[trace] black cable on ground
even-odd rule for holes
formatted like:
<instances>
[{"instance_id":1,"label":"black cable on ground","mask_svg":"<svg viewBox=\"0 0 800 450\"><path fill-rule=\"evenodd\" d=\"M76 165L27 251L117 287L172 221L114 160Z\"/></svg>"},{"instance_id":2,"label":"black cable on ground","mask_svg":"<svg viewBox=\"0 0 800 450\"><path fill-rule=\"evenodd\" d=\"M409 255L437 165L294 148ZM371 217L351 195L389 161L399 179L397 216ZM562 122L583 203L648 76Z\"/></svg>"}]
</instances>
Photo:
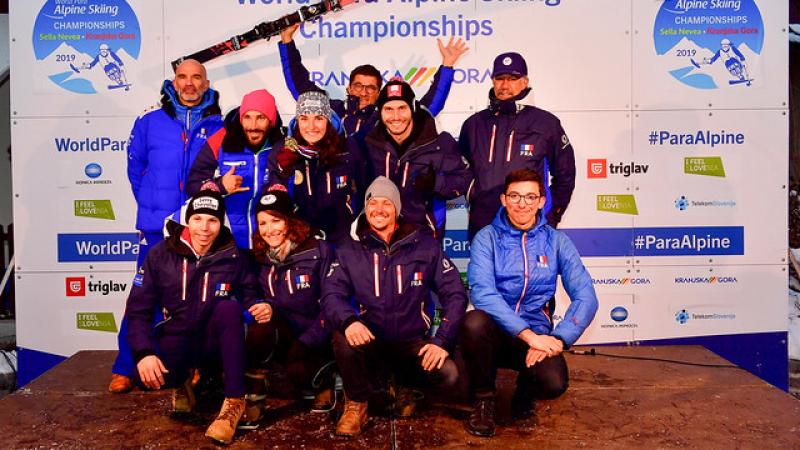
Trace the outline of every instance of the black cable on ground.
<instances>
[{"instance_id":1,"label":"black cable on ground","mask_svg":"<svg viewBox=\"0 0 800 450\"><path fill-rule=\"evenodd\" d=\"M597 352L593 347L589 350L568 350L567 353L586 356L602 356L621 359L636 360L661 362L691 366L713 368L719 368L742 369L738 366L729 364L713 364L699 363L661 358L649 357L618 355Z\"/></svg>"}]
</instances>

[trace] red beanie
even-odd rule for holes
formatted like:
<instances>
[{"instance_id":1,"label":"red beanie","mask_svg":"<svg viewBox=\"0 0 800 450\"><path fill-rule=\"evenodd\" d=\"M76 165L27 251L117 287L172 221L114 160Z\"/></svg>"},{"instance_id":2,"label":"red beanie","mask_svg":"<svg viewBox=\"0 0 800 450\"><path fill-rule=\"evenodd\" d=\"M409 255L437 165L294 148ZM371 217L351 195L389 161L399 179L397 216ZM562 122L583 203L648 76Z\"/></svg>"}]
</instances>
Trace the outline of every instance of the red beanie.
<instances>
[{"instance_id":1,"label":"red beanie","mask_svg":"<svg viewBox=\"0 0 800 450\"><path fill-rule=\"evenodd\" d=\"M247 94L243 97L239 111L240 122L247 111L257 111L265 115L268 119L270 123L270 127L276 123L277 112L275 99L266 89L258 89Z\"/></svg>"}]
</instances>

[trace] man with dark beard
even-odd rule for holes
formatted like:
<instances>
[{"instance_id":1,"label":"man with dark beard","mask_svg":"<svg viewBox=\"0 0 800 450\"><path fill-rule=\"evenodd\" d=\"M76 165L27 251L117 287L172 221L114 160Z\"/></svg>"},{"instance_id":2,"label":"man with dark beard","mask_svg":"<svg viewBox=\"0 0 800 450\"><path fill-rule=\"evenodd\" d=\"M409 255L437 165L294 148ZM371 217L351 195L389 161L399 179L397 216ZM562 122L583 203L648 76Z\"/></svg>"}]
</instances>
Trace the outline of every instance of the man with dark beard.
<instances>
[{"instance_id":1,"label":"man with dark beard","mask_svg":"<svg viewBox=\"0 0 800 450\"><path fill-rule=\"evenodd\" d=\"M251 91L243 97L240 107L227 114L225 120L225 127L210 137L196 159L188 178L187 189L190 194L198 192L206 181L213 181L225 196L227 216L237 244L240 248L251 248L253 234L258 230L255 218L255 206L262 186L266 185L268 181L267 159L273 145L284 136L274 97L265 89Z\"/></svg>"},{"instance_id":2,"label":"man with dark beard","mask_svg":"<svg viewBox=\"0 0 800 450\"><path fill-rule=\"evenodd\" d=\"M526 168L540 172L545 183L546 202L544 209L548 223L553 227L557 226L569 203L575 184L575 169L574 151L557 117L545 110L519 103L530 93L527 64L520 54L511 52L498 55L494 62L492 77L493 86L489 93L489 107L472 115L463 124L458 142L462 153L470 162L475 179L465 195L470 205L469 218L469 236L471 240L481 228L491 223L500 207L500 197L506 175L514 170Z\"/></svg>"}]
</instances>

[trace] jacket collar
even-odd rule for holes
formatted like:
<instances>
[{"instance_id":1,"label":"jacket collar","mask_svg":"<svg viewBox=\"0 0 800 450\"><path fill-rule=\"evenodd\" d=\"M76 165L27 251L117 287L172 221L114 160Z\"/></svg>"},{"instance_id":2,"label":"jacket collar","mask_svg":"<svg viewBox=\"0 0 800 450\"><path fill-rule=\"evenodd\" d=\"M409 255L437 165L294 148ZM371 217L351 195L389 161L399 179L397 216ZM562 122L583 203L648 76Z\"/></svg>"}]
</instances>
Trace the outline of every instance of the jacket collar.
<instances>
[{"instance_id":1,"label":"jacket collar","mask_svg":"<svg viewBox=\"0 0 800 450\"><path fill-rule=\"evenodd\" d=\"M430 143L436 140L438 136L435 121L430 112L418 102L416 104L416 110L412 118L415 131L412 131L413 141L408 147L407 152ZM391 141L386 128L382 121L378 121L377 125L366 135L365 140L376 147L383 148L387 145L395 146Z\"/></svg>"},{"instance_id":2,"label":"jacket collar","mask_svg":"<svg viewBox=\"0 0 800 450\"><path fill-rule=\"evenodd\" d=\"M206 91L200 104L192 107L188 107L183 105L179 102L178 97L171 80L165 80L162 85L161 94L162 94L161 103L161 107L170 117L182 120L188 109L193 115L197 115L199 119L211 115L217 115L221 114L221 110L219 106L219 93L211 87Z\"/></svg>"},{"instance_id":3,"label":"jacket collar","mask_svg":"<svg viewBox=\"0 0 800 450\"><path fill-rule=\"evenodd\" d=\"M187 227L177 222L170 221L165 224L169 234L166 239L166 244L169 248L180 256L199 259L194 250L182 237L184 231ZM230 230L227 226L222 226L219 235L214 242L208 252L202 257L207 258L232 248L235 248L235 242L232 234Z\"/></svg>"},{"instance_id":4,"label":"jacket collar","mask_svg":"<svg viewBox=\"0 0 800 450\"><path fill-rule=\"evenodd\" d=\"M226 114L224 119L225 135L222 142L222 147L226 153L241 152L246 148L250 148L242 125L239 116L240 107L237 107ZM276 121L267 132L267 137L261 148L255 149L250 149L253 153L257 153L266 148L273 146L284 137L284 130L280 114L276 114Z\"/></svg>"},{"instance_id":5,"label":"jacket collar","mask_svg":"<svg viewBox=\"0 0 800 450\"><path fill-rule=\"evenodd\" d=\"M372 231L367 220L364 211L354 221L351 226L351 232L350 237L355 241L359 242L368 247L380 247L388 250L390 253L404 246L412 244L418 240L418 231L414 225L405 221L402 217L398 219L398 228L393 235L390 243L388 244Z\"/></svg>"}]
</instances>

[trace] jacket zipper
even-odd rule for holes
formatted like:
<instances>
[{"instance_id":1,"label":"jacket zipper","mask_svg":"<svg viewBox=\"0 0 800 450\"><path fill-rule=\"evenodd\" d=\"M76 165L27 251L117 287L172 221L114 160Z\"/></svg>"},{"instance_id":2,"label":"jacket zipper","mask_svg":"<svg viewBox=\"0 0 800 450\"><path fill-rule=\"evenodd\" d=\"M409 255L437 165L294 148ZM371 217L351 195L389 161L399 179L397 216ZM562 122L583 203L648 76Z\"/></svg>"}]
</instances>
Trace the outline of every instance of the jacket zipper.
<instances>
[{"instance_id":1,"label":"jacket zipper","mask_svg":"<svg viewBox=\"0 0 800 450\"><path fill-rule=\"evenodd\" d=\"M527 233L522 233L522 246L524 262L524 282L521 295L516 306L515 312L519 315L521 303L525 295L527 289L529 272L529 266L527 253L526 246L526 241Z\"/></svg>"},{"instance_id":2,"label":"jacket zipper","mask_svg":"<svg viewBox=\"0 0 800 450\"><path fill-rule=\"evenodd\" d=\"M184 258L183 262L182 277L182 295L181 300L184 301L186 300L187 292L187 285L188 263L188 259Z\"/></svg>"},{"instance_id":3,"label":"jacket zipper","mask_svg":"<svg viewBox=\"0 0 800 450\"><path fill-rule=\"evenodd\" d=\"M327 190L327 194L330 194L331 192L331 176L330 171L326 171L326 176Z\"/></svg>"},{"instance_id":4,"label":"jacket zipper","mask_svg":"<svg viewBox=\"0 0 800 450\"><path fill-rule=\"evenodd\" d=\"M379 257L377 253L373 253L373 266L374 288L374 293L376 297L380 297L380 289L379 284L380 280L379 273Z\"/></svg>"},{"instance_id":5,"label":"jacket zipper","mask_svg":"<svg viewBox=\"0 0 800 450\"><path fill-rule=\"evenodd\" d=\"M306 160L306 165L305 169L306 181L308 193L309 196L313 196L312 189L310 183L310 173L309 162L310 161Z\"/></svg>"},{"instance_id":6,"label":"jacket zipper","mask_svg":"<svg viewBox=\"0 0 800 450\"><path fill-rule=\"evenodd\" d=\"M514 139L514 135L515 133L513 129L509 135L509 139L507 149L506 158L506 162L510 162L511 158L511 153Z\"/></svg>"},{"instance_id":7,"label":"jacket zipper","mask_svg":"<svg viewBox=\"0 0 800 450\"><path fill-rule=\"evenodd\" d=\"M206 272L204 276L203 293L202 298L202 302L206 302L207 298L208 286L209 272Z\"/></svg>"},{"instance_id":8,"label":"jacket zipper","mask_svg":"<svg viewBox=\"0 0 800 450\"><path fill-rule=\"evenodd\" d=\"M291 274L291 269L288 269L286 273L286 280L289 293L289 294L293 294L294 292L292 285Z\"/></svg>"},{"instance_id":9,"label":"jacket zipper","mask_svg":"<svg viewBox=\"0 0 800 450\"><path fill-rule=\"evenodd\" d=\"M409 164L408 160L405 164L403 174L401 186L404 188L405 188L409 170Z\"/></svg>"},{"instance_id":10,"label":"jacket zipper","mask_svg":"<svg viewBox=\"0 0 800 450\"><path fill-rule=\"evenodd\" d=\"M274 272L275 272L275 266L273 265L270 270L270 271L267 276L268 287L270 291L271 296L274 298L275 294L272 281Z\"/></svg>"},{"instance_id":11,"label":"jacket zipper","mask_svg":"<svg viewBox=\"0 0 800 450\"><path fill-rule=\"evenodd\" d=\"M396 273L397 289L397 293L401 295L402 293L403 295L403 283L402 266L398 264L397 266L396 264Z\"/></svg>"},{"instance_id":12,"label":"jacket zipper","mask_svg":"<svg viewBox=\"0 0 800 450\"><path fill-rule=\"evenodd\" d=\"M493 123L491 137L490 141L489 150L488 162L491 163L493 162L494 152L495 143L496 139L496 135L497 125Z\"/></svg>"},{"instance_id":13,"label":"jacket zipper","mask_svg":"<svg viewBox=\"0 0 800 450\"><path fill-rule=\"evenodd\" d=\"M390 167L389 169L390 163L390 156L391 156L389 151L386 152L385 163L385 176L388 178L390 178Z\"/></svg>"}]
</instances>

